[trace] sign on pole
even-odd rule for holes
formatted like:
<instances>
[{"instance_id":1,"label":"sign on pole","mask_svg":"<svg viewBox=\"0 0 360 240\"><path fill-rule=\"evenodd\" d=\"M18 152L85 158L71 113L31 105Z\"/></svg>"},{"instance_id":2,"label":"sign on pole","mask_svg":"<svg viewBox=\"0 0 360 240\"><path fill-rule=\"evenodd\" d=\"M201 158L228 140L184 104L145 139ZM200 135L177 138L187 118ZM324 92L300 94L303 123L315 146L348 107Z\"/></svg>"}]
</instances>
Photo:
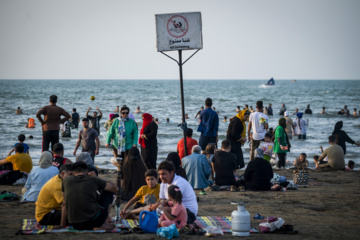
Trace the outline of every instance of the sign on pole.
<instances>
[{"instance_id":1,"label":"sign on pole","mask_svg":"<svg viewBox=\"0 0 360 240\"><path fill-rule=\"evenodd\" d=\"M203 49L202 42L202 29L201 12L189 12L187 13L159 14L155 14L156 20L157 44L157 52L168 51L197 49Z\"/></svg>"}]
</instances>

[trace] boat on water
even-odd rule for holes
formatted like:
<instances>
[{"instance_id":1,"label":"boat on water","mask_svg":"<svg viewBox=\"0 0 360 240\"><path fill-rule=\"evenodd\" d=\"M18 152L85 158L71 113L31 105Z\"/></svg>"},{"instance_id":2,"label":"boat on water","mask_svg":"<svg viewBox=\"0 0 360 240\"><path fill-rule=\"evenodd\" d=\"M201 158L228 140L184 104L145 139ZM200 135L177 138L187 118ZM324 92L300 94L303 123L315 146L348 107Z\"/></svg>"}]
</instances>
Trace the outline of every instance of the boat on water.
<instances>
[{"instance_id":1,"label":"boat on water","mask_svg":"<svg viewBox=\"0 0 360 240\"><path fill-rule=\"evenodd\" d=\"M273 78L269 79L271 80L267 80L269 81L265 84L263 85L268 86L274 86L275 84L275 82Z\"/></svg>"}]
</instances>

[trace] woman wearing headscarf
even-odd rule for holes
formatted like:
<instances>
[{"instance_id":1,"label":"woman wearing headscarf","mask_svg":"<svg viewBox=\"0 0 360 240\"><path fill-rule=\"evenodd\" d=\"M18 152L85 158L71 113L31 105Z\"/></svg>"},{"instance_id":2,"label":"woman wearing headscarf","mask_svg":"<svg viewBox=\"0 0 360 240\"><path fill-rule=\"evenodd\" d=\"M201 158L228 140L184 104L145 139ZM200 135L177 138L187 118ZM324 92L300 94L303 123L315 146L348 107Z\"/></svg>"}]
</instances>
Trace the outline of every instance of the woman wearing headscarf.
<instances>
[{"instance_id":1,"label":"woman wearing headscarf","mask_svg":"<svg viewBox=\"0 0 360 240\"><path fill-rule=\"evenodd\" d=\"M59 174L59 172L58 168L52 165L53 158L51 152L47 151L44 151L41 156L39 162L39 166L33 168L29 174L25 185L23 189L22 190L23 195L24 193L23 200L26 201L33 202L37 201L38 196L41 189L44 184L55 175Z\"/></svg>"},{"instance_id":2,"label":"woman wearing headscarf","mask_svg":"<svg viewBox=\"0 0 360 240\"><path fill-rule=\"evenodd\" d=\"M240 169L244 167L245 166L243 157L243 153L241 147L245 142L246 140L246 126L245 121L248 121L251 112L245 109L241 111L240 111L236 116L232 118L228 127L226 139L230 140L231 144L231 153L235 154L237 158L237 168Z\"/></svg>"},{"instance_id":3,"label":"woman wearing headscarf","mask_svg":"<svg viewBox=\"0 0 360 240\"><path fill-rule=\"evenodd\" d=\"M336 144L337 144L342 147L345 156L346 152L346 142L350 143L351 144L355 144L358 146L360 146L360 144L357 143L349 137L345 131L341 130L343 126L343 121L338 121L335 125L334 130L332 134L336 139Z\"/></svg>"},{"instance_id":4,"label":"woman wearing headscarf","mask_svg":"<svg viewBox=\"0 0 360 240\"><path fill-rule=\"evenodd\" d=\"M112 146L114 151L116 151L117 156L119 156L125 159L128 152L131 147L136 147L137 145L138 133L138 129L137 125L133 119L129 118L129 114L130 110L127 106L123 106L120 110L121 114L119 118L115 119L108 132L105 147L109 148L111 140L113 140Z\"/></svg>"},{"instance_id":5,"label":"woman wearing headscarf","mask_svg":"<svg viewBox=\"0 0 360 240\"><path fill-rule=\"evenodd\" d=\"M142 127L140 131L139 143L141 146L141 155L143 158L146 164L149 169L156 169L157 151L158 153L157 140L157 134L158 126L153 120L152 114L144 113L142 115L143 123Z\"/></svg>"},{"instance_id":6,"label":"woman wearing headscarf","mask_svg":"<svg viewBox=\"0 0 360 240\"><path fill-rule=\"evenodd\" d=\"M182 177L187 180L187 176L185 171L181 166L181 161L179 156L177 152L173 152L169 153L166 159L166 161L169 161L173 163L175 167L175 174Z\"/></svg>"},{"instance_id":7,"label":"woman wearing headscarf","mask_svg":"<svg viewBox=\"0 0 360 240\"><path fill-rule=\"evenodd\" d=\"M298 139L306 139L306 126L308 126L308 120L304 120L303 117L302 119L303 113L298 113L296 114L297 118L294 122L295 132L296 135L298 135Z\"/></svg>"},{"instance_id":8,"label":"woman wearing headscarf","mask_svg":"<svg viewBox=\"0 0 360 240\"><path fill-rule=\"evenodd\" d=\"M135 194L138 190L142 186L146 185L145 178L145 172L148 170L143 160L137 147L133 147L129 149L126 159L122 167L123 179L121 186L122 190L121 199L127 201L134 197Z\"/></svg>"},{"instance_id":9,"label":"woman wearing headscarf","mask_svg":"<svg viewBox=\"0 0 360 240\"><path fill-rule=\"evenodd\" d=\"M82 152L78 154L77 154L76 158L76 162L85 162L88 167L88 171L89 173L94 172L93 176L98 176L98 171L96 167L93 164L91 156L89 152Z\"/></svg>"},{"instance_id":10,"label":"woman wearing headscarf","mask_svg":"<svg viewBox=\"0 0 360 240\"><path fill-rule=\"evenodd\" d=\"M285 131L286 125L286 119L284 118L280 118L279 120L279 124L275 130L274 150L274 151L277 155L279 160L278 159L277 167L278 169L282 167L284 167L285 169L286 153L290 151L290 147L291 147L288 137Z\"/></svg>"}]
</instances>

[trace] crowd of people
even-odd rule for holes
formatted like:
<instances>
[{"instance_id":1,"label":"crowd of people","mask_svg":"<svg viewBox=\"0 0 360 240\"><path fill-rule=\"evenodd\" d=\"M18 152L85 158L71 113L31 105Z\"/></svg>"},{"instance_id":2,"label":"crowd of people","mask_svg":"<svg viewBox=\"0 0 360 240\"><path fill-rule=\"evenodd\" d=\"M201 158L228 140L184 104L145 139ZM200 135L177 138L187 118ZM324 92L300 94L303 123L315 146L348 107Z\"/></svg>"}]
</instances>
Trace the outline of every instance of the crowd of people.
<instances>
[{"instance_id":1,"label":"crowd of people","mask_svg":"<svg viewBox=\"0 0 360 240\"><path fill-rule=\"evenodd\" d=\"M199 116L199 124L197 130L200 134L199 140L193 139L193 131L190 127L184 129L186 137L179 140L176 152L170 152L166 160L157 165L158 144L157 139L158 124L152 115L141 111L139 105L135 113L141 113L142 125L140 133L128 106L117 107L115 113L110 114L104 126L107 132L105 147L111 148L115 159L123 159L123 164L113 162L122 172L121 186L98 177L98 170L95 166L95 158L99 153L100 119L104 116L98 106L91 116L88 109L82 121L83 129L79 131L78 138L73 153L76 158L75 162L64 157L64 146L59 141L60 124L71 123L71 127L78 128L81 118L74 107L72 115L57 105L57 96L52 95L49 100L50 104L40 109L36 115L41 124L43 133L42 154L38 166L34 167L24 135L19 135L18 140L6 158L0 161L3 170L27 172L27 180L23 190L23 201L36 202L35 217L40 225L55 225L58 229L70 224L77 230L94 229L113 229L115 224L108 218L110 208L116 194L121 188L121 199L129 201L121 211L122 218L138 218L141 211L158 211L161 215L158 226L168 226L174 223L179 229L196 219L198 208L197 198L194 190L201 190L199 195L206 195L206 189L217 190L229 188L233 193L241 189L252 190L270 190L273 176L273 160L278 159L275 168L285 167L287 153L291 148L290 140L295 136L302 140L306 140L306 128L310 121L302 119L303 113L296 110L292 115L297 116L293 122L284 103L280 109L278 125L274 130L268 127L268 115L273 115L272 105L264 106L262 101L256 101L256 110L247 105L242 109L238 106L234 117L230 118L226 138L218 148L219 115L213 106L212 99L206 98L205 104L195 117ZM345 169L346 142L360 146L342 130L343 122L339 120L328 140L330 146L319 156L313 156L317 168ZM250 160L242 176L237 175L236 171L245 167L242 147L246 141L250 141ZM293 167L309 167L306 153L302 153L293 163ZM313 114L309 104L304 114ZM342 114L348 114L347 105ZM349 164L349 168L354 168L354 162ZM81 153L76 153L81 144ZM16 113L21 115L19 107Z\"/></svg>"}]
</instances>

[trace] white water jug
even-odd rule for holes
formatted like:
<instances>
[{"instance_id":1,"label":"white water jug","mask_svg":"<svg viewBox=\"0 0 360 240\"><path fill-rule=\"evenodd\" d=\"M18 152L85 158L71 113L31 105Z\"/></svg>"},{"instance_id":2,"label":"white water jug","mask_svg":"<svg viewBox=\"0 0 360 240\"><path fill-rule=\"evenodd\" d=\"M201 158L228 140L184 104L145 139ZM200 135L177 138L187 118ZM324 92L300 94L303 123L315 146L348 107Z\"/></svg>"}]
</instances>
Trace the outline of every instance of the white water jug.
<instances>
[{"instance_id":1,"label":"white water jug","mask_svg":"<svg viewBox=\"0 0 360 240\"><path fill-rule=\"evenodd\" d=\"M249 212L245 209L244 204L246 203L239 201L241 202L233 202L230 204L237 205L237 210L233 211L231 215L232 219L232 235L237 236L250 236L250 216Z\"/></svg>"}]
</instances>

